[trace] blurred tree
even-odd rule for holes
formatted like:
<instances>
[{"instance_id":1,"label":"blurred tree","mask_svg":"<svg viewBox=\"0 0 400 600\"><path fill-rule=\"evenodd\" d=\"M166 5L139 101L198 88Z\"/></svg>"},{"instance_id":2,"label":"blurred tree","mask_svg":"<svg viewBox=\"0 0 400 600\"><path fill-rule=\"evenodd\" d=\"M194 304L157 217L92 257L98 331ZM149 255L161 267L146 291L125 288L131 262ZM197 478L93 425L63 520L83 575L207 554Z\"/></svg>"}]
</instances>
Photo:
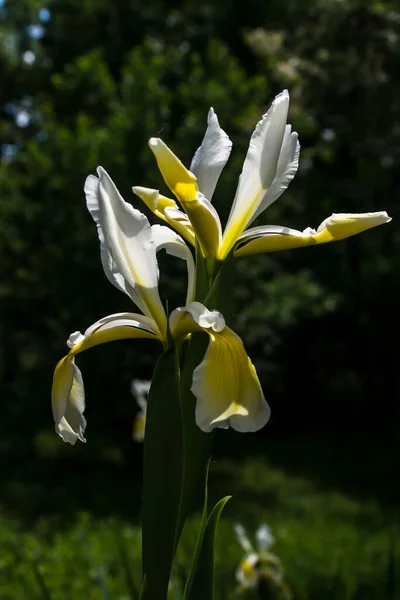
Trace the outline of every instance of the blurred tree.
<instances>
[{"instance_id":1,"label":"blurred tree","mask_svg":"<svg viewBox=\"0 0 400 600\"><path fill-rule=\"evenodd\" d=\"M259 221L303 228L316 225L333 212L363 212L385 209L395 218L396 173L399 165L399 85L398 80L400 17L395 1L370 1L247 2L238 9L229 2L174 2L128 0L67 0L47 3L35 0L3 0L0 4L0 133L1 155L0 178L0 303L0 360L2 415L0 426L0 452L17 478L29 456L72 455L53 434L48 400L52 369L65 350L65 341L71 331L81 329L108 313L131 309L128 299L110 286L102 273L95 228L85 208L82 189L85 178L100 163L109 171L125 198L138 205L130 189L133 184L164 188L146 140L160 134L187 164L202 138L209 106L214 106L221 123L234 141L234 151L214 198L223 215L227 215L252 129L276 92L286 85L292 94L291 120L302 141L301 170L286 194ZM276 420L287 427L316 422L334 427L345 418L350 427L375 427L374 406L377 396L381 404L383 431L394 422L398 386L395 357L387 350L390 330L398 326L396 291L398 285L399 237L392 225L339 244L239 260L236 325L261 372ZM150 377L156 349L146 343L123 342L79 356L88 395L89 447L73 452L82 459L122 464L131 447L131 422L135 409L128 387L131 377ZM171 307L184 302L185 266L162 257L162 286ZM36 460L33 479L40 474L41 463ZM55 461L52 467L56 473L62 463ZM9 486L12 499L19 493Z\"/></svg>"}]
</instances>

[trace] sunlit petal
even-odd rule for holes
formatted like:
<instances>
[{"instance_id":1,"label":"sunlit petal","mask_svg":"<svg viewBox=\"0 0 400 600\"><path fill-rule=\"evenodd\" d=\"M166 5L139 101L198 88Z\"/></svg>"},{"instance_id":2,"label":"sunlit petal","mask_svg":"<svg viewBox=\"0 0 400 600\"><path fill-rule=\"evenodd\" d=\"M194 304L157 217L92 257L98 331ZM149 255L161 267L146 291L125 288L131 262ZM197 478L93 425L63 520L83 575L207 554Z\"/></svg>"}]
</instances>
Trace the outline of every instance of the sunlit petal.
<instances>
[{"instance_id":1,"label":"sunlit petal","mask_svg":"<svg viewBox=\"0 0 400 600\"><path fill-rule=\"evenodd\" d=\"M244 163L237 190L224 234L219 256L221 260L226 257L240 235L247 226L260 205L265 195L273 182L277 172L278 163L284 138L289 104L289 95L286 89L276 97L269 110L258 124L252 136L247 154Z\"/></svg>"},{"instance_id":2,"label":"sunlit petal","mask_svg":"<svg viewBox=\"0 0 400 600\"><path fill-rule=\"evenodd\" d=\"M297 133L291 131L291 125L286 125L285 133L279 158L275 177L263 200L251 219L250 223L255 219L268 207L279 198L286 189L296 174L299 164L300 146Z\"/></svg>"},{"instance_id":3,"label":"sunlit petal","mask_svg":"<svg viewBox=\"0 0 400 600\"><path fill-rule=\"evenodd\" d=\"M111 265L107 267L106 274L110 278L109 270L118 274L115 282L121 290L121 276L125 281L125 291L133 291L132 298L144 313L154 318L161 330L165 330L166 324L166 316L158 292L158 270L155 249L150 226L146 217L131 205L125 202L111 179L104 169L99 166L98 171L99 179L92 176L88 178L85 186L88 208L97 225L101 245L103 249L102 254L111 257ZM103 258L103 265L107 262Z\"/></svg>"},{"instance_id":4,"label":"sunlit petal","mask_svg":"<svg viewBox=\"0 0 400 600\"><path fill-rule=\"evenodd\" d=\"M195 244L195 235L192 224L190 222L186 214L182 211L171 207L167 207L164 211L164 215L166 222L180 234L189 243L194 246Z\"/></svg>"},{"instance_id":5,"label":"sunlit petal","mask_svg":"<svg viewBox=\"0 0 400 600\"><path fill-rule=\"evenodd\" d=\"M206 132L201 145L197 150L194 156L189 170L196 175L199 190L210 202L221 173L230 155L232 143L228 136L219 125L217 116L211 107L207 117L208 125Z\"/></svg>"},{"instance_id":6,"label":"sunlit petal","mask_svg":"<svg viewBox=\"0 0 400 600\"><path fill-rule=\"evenodd\" d=\"M157 252L162 249L165 249L168 254L185 260L187 264L188 280L186 303L190 303L194 299L196 278L195 270L195 266L191 250L179 235L169 228L164 226L155 225L152 226L153 236Z\"/></svg>"},{"instance_id":7,"label":"sunlit petal","mask_svg":"<svg viewBox=\"0 0 400 600\"><path fill-rule=\"evenodd\" d=\"M372 213L354 214L334 214L321 223L317 230L307 228L303 232L285 227L275 226L261 226L247 230L240 238L245 244L236 250L235 256L243 256L266 252L270 252L338 241L357 234L382 224L392 221L385 211Z\"/></svg>"},{"instance_id":8,"label":"sunlit petal","mask_svg":"<svg viewBox=\"0 0 400 600\"><path fill-rule=\"evenodd\" d=\"M190 172L165 144L159 138L150 138L149 145L156 158L160 170L167 185L176 196L189 219L204 255L215 258L221 241L221 226L218 214L212 205L198 189L196 176Z\"/></svg>"},{"instance_id":9,"label":"sunlit petal","mask_svg":"<svg viewBox=\"0 0 400 600\"><path fill-rule=\"evenodd\" d=\"M162 340L162 337L155 322L149 317L135 313L116 313L99 320L88 328L85 333L75 332L69 337L67 344L71 349L70 354L75 355L89 348L109 342L125 339L145 338Z\"/></svg>"},{"instance_id":10,"label":"sunlit petal","mask_svg":"<svg viewBox=\"0 0 400 600\"><path fill-rule=\"evenodd\" d=\"M86 421L83 415L85 404L84 386L81 373L75 362L75 355L94 346L113 341L133 338L162 339L157 326L152 319L143 315L132 313L118 313L104 318L91 325L83 334L76 332L70 335L67 344L70 350L69 354L59 361L54 372L52 392L52 404L53 414L56 426L56 431L64 441L74 444L78 440L85 441L83 436L86 425Z\"/></svg>"},{"instance_id":11,"label":"sunlit petal","mask_svg":"<svg viewBox=\"0 0 400 600\"><path fill-rule=\"evenodd\" d=\"M161 195L158 190L136 186L132 188L132 189L135 194L142 199L151 211L159 218L165 221L172 227L190 243L194 245L195 239L193 228L186 214L179 210L177 203L171 199Z\"/></svg>"},{"instance_id":12,"label":"sunlit petal","mask_svg":"<svg viewBox=\"0 0 400 600\"><path fill-rule=\"evenodd\" d=\"M194 369L191 390L197 400L196 407L196 423L203 431L208 432L217 427L230 426L240 432L256 431L266 424L270 415L270 410L265 400L256 371L245 351L242 341L226 324L221 314L217 311L210 311L198 302L194 302L184 308L177 309L171 314L170 323L172 335L178 339L186 334L196 331L204 331L211 338L203 361Z\"/></svg>"}]
</instances>

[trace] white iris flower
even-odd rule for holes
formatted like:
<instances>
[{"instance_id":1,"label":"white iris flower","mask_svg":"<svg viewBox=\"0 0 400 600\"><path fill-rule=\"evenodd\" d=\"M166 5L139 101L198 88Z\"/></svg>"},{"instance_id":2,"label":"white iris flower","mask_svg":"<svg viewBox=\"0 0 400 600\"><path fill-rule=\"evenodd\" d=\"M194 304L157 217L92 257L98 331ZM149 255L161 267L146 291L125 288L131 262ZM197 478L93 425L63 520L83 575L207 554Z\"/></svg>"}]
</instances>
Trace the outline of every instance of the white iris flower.
<instances>
[{"instance_id":1,"label":"white iris flower","mask_svg":"<svg viewBox=\"0 0 400 600\"><path fill-rule=\"evenodd\" d=\"M236 256L242 256L325 243L343 239L391 220L385 212L354 214L334 214L323 221L316 230L308 227L302 232L287 227L271 225L250 228L251 223L285 191L297 172L299 161L300 147L297 134L287 122L289 103L289 92L285 90L274 99L270 108L257 125L251 138L226 227L223 232L219 216L211 201L219 177L230 155L232 143L219 124L217 116L211 107L208 116L208 126L202 143L196 152L188 170L159 137L150 139L149 144L156 158L160 170L166 183L177 199L183 211L174 200L159 194L158 190L135 186L133 190L155 214L169 224L192 244L197 240L205 257L220 261L224 261L233 248Z\"/></svg>"},{"instance_id":2,"label":"white iris flower","mask_svg":"<svg viewBox=\"0 0 400 600\"><path fill-rule=\"evenodd\" d=\"M239 431L256 431L265 425L269 418L270 412L254 367L246 353L241 340L225 323L223 316L217 311L208 309L199 302L194 302L195 270L192 253L181 237L168 227L157 225L150 226L146 216L124 201L105 169L98 168L98 177L90 176L86 179L85 190L88 208L97 226L103 267L107 278L119 289L130 297L142 313L116 313L103 318L92 325L82 334L76 331L68 339L69 352L56 366L53 380L52 405L56 431L64 441L74 444L78 440L85 441L84 434L86 423L84 415L85 397L81 372L75 362L76 355L94 346L121 339L140 338L154 339L166 345L168 341L168 329L175 342L183 342L192 332L202 331L208 333L210 341L203 360L194 370L191 390L197 399L196 422L202 430L208 432L217 427L232 427ZM186 306L173 311L168 320L159 296L158 285L159 274L156 255L162 247L170 254L187 261L188 283Z\"/></svg>"}]
</instances>

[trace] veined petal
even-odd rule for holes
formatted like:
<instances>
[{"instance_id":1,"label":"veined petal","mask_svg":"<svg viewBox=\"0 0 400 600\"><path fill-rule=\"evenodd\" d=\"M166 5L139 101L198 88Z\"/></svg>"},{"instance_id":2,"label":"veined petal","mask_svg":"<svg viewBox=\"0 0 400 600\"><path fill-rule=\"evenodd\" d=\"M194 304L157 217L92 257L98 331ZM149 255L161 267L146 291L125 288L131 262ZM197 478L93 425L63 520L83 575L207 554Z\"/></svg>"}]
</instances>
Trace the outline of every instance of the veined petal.
<instances>
[{"instance_id":1,"label":"veined petal","mask_svg":"<svg viewBox=\"0 0 400 600\"><path fill-rule=\"evenodd\" d=\"M277 172L278 163L284 138L289 104L289 93L285 90L276 97L269 110L258 124L252 136L247 154L245 159L236 194L224 233L221 247L218 258L224 260L240 235L247 226L260 205L266 193L273 182Z\"/></svg>"},{"instance_id":2,"label":"veined petal","mask_svg":"<svg viewBox=\"0 0 400 600\"><path fill-rule=\"evenodd\" d=\"M196 175L199 189L206 198L211 201L217 183L221 173L230 155L232 143L225 131L220 127L217 116L211 107L207 118L208 126L201 145L197 150L194 156L189 170Z\"/></svg>"},{"instance_id":3,"label":"veined petal","mask_svg":"<svg viewBox=\"0 0 400 600\"><path fill-rule=\"evenodd\" d=\"M190 243L194 245L195 239L193 229L187 216L183 212L178 209L177 203L173 200L164 196L160 195L158 190L136 186L132 188L132 189L135 194L142 199L151 211L158 217L166 222L171 226Z\"/></svg>"},{"instance_id":4,"label":"veined petal","mask_svg":"<svg viewBox=\"0 0 400 600\"><path fill-rule=\"evenodd\" d=\"M176 309L170 316L170 325L173 337L180 338L194 331L203 331L209 335L210 339L209 345L203 360L194 370L191 390L197 400L196 409L196 423L203 431L208 432L217 427L231 427L240 432L256 431L265 425L270 415L270 410L265 400L256 371L245 351L242 341L225 323L222 315L217 311L210 311L198 302L194 302L183 308Z\"/></svg>"},{"instance_id":5,"label":"veined petal","mask_svg":"<svg viewBox=\"0 0 400 600\"><path fill-rule=\"evenodd\" d=\"M288 186L296 174L299 164L300 146L297 133L291 131L291 125L286 125L281 151L279 157L276 174L274 179L263 200L251 219L250 223L254 220L267 208L280 197L282 193L286 190Z\"/></svg>"},{"instance_id":6,"label":"veined petal","mask_svg":"<svg viewBox=\"0 0 400 600\"><path fill-rule=\"evenodd\" d=\"M196 278L195 269L195 265L191 251L181 237L171 229L167 227L159 225L152 225L153 237L156 247L157 252L162 249L165 249L168 254L182 259L186 261L188 274L188 281L186 303L190 303L194 299Z\"/></svg>"},{"instance_id":7,"label":"veined petal","mask_svg":"<svg viewBox=\"0 0 400 600\"><path fill-rule=\"evenodd\" d=\"M380 225L392 221L385 211L372 213L354 214L335 214L323 221L316 231L308 227L303 232L285 227L275 226L261 226L247 230L239 240L246 243L234 252L237 257L300 247L331 242L341 240Z\"/></svg>"},{"instance_id":8,"label":"veined petal","mask_svg":"<svg viewBox=\"0 0 400 600\"><path fill-rule=\"evenodd\" d=\"M189 219L204 255L208 257L216 257L221 240L221 226L218 214L212 205L198 189L196 176L190 172L165 144L159 138L150 138L149 145L156 158L160 170L167 185L176 196Z\"/></svg>"},{"instance_id":9,"label":"veined petal","mask_svg":"<svg viewBox=\"0 0 400 600\"><path fill-rule=\"evenodd\" d=\"M110 257L113 265L112 271L118 273L117 282L121 285L121 276L125 282L125 289L134 290L132 298L142 311L146 314L153 317L162 331L166 329L166 316L158 292L158 270L154 243L151 236L151 230L147 217L124 201L113 182L105 170L99 167L97 171L99 176L96 183L96 178L92 176L88 178L85 187L88 208L97 225L100 241Z\"/></svg>"},{"instance_id":10,"label":"veined petal","mask_svg":"<svg viewBox=\"0 0 400 600\"><path fill-rule=\"evenodd\" d=\"M57 364L54 374L52 392L52 406L56 432L65 442L75 444L78 439L85 443L84 433L86 425L86 420L83 414L85 407L85 397L82 376L80 371L74 362L74 358L70 356L66 356Z\"/></svg>"}]
</instances>

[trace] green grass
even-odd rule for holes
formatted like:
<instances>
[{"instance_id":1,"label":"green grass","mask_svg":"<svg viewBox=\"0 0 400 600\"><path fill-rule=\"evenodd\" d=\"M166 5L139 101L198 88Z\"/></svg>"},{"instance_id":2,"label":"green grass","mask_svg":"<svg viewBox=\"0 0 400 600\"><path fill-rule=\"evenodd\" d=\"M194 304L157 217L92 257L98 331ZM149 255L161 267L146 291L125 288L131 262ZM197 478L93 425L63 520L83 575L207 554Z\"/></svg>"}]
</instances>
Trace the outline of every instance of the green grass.
<instances>
[{"instance_id":1,"label":"green grass","mask_svg":"<svg viewBox=\"0 0 400 600\"><path fill-rule=\"evenodd\" d=\"M277 540L272 550L282 559L288 581L298 600L395 600L395 581L399 576L394 539L396 532L396 519L392 510L383 508L380 501L356 499L331 489L324 489L307 479L287 474L259 459L243 461L221 460L211 466L210 498L217 500L228 492L234 494L224 512L217 538L216 562L217 600L230 600L236 598L235 570L243 554L234 534L233 524L239 520L251 535L263 520L270 525ZM62 517L42 517L29 527L4 516L0 520L0 600L42 599L131 600L140 583L140 530L138 524L124 519L94 517L87 514L78 514L64 522ZM179 584L188 570L195 544L199 518L195 513L188 522L177 558L175 584Z\"/></svg>"}]
</instances>

